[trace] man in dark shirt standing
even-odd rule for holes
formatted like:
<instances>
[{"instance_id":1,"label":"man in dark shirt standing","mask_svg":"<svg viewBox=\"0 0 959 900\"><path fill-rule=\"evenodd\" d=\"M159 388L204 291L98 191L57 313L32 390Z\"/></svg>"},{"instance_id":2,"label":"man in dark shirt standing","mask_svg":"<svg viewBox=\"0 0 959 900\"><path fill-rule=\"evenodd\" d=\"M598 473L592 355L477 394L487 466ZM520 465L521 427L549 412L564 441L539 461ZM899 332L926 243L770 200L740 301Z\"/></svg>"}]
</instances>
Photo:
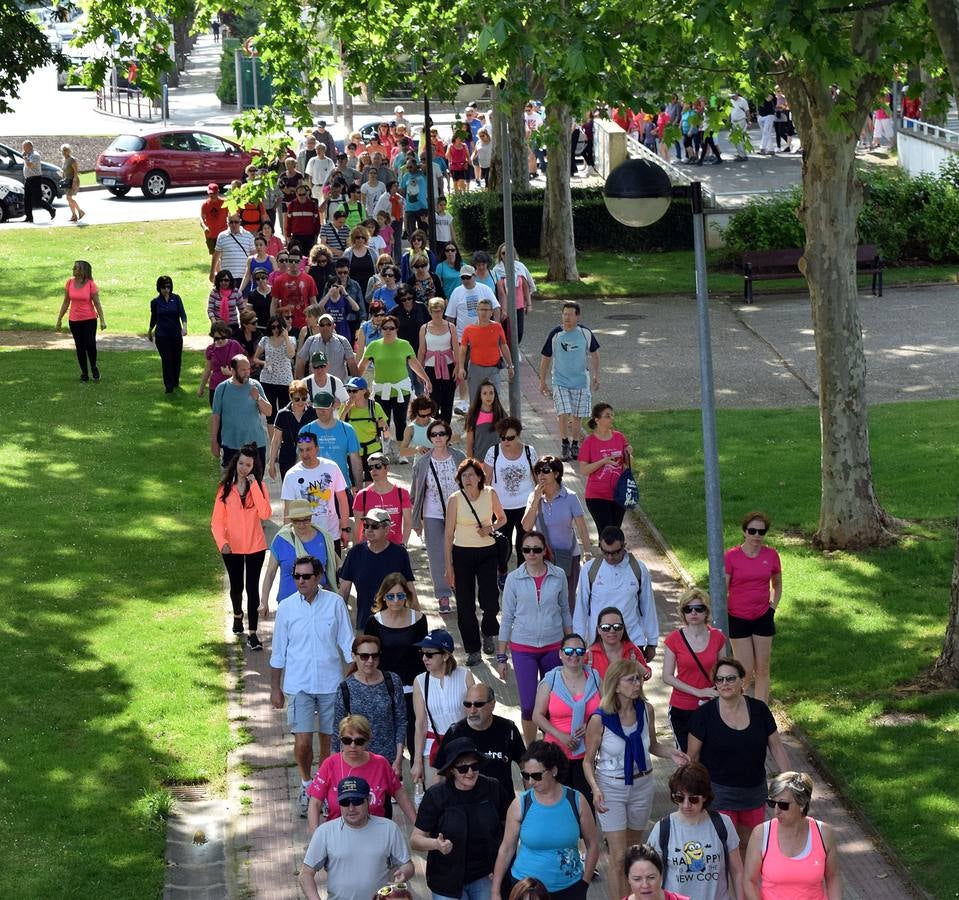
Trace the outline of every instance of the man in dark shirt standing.
<instances>
[{"instance_id":1,"label":"man in dark shirt standing","mask_svg":"<svg viewBox=\"0 0 959 900\"><path fill-rule=\"evenodd\" d=\"M441 748L456 738L468 738L474 742L482 757L480 773L498 781L508 797L515 795L512 773L512 764L518 765L527 748L515 724L508 719L495 715L495 694L490 686L478 682L468 690L464 704L467 716L449 728L441 741Z\"/></svg>"}]
</instances>

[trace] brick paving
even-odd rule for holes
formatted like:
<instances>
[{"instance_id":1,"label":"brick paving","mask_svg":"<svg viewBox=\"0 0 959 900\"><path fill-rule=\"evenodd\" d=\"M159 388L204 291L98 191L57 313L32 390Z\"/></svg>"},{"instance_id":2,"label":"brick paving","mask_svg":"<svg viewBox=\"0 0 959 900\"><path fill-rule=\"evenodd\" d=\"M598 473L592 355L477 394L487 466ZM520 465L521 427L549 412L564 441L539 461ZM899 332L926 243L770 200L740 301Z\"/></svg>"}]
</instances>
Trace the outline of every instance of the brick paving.
<instances>
[{"instance_id":1,"label":"brick paving","mask_svg":"<svg viewBox=\"0 0 959 900\"><path fill-rule=\"evenodd\" d=\"M258 633L266 645L262 653L243 652L243 668L234 672L235 682L230 692L229 715L236 728L246 729L248 740L231 755L227 807L231 814L228 862L232 881L227 895L212 892L207 895L280 899L302 896L295 879L308 839L307 823L294 810L299 787L298 773L292 758L292 737L286 732L285 711L272 710L269 698L269 653L273 618L261 623ZM786 743L795 768L811 772L816 782L813 812L836 828L840 840L846 900L882 900L922 896L884 856L870 832L815 769L807 748L793 735L786 734ZM624 524L630 549L646 564L653 579L663 636L677 626L676 599L685 586L680 573L641 527L640 519L629 516ZM523 410L524 436L542 451L558 445L551 404L536 392L537 374L525 362L521 369L524 385ZM424 549L414 534L409 547L418 577L418 592L431 627L446 627L458 639L454 617L441 618L431 592ZM498 713L520 722L515 682L501 683L485 658L483 664L473 669L475 677L495 687ZM646 692L657 711L657 730L661 737L670 737L665 715L669 689L660 681L659 654ZM658 758L654 762L655 789L651 823L671 809L666 783L672 766ZM423 855L414 854L418 867L412 890L417 897L430 896L423 877ZM590 889L589 900L604 900L607 891L606 878L599 878ZM410 466L392 466L392 477L408 486ZM583 482L571 472L563 482L582 497ZM232 642L229 601L225 599L224 638ZM280 510L278 483L269 483L275 514ZM281 518L274 514L273 530Z\"/></svg>"}]
</instances>

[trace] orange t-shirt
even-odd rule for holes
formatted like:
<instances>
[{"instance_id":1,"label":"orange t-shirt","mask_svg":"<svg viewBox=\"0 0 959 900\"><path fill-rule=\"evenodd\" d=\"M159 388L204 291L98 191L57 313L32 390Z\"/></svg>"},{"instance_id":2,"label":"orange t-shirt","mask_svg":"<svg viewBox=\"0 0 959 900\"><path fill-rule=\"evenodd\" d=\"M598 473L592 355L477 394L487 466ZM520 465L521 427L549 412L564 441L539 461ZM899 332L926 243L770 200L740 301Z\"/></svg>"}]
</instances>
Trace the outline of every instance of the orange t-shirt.
<instances>
[{"instance_id":1,"label":"orange t-shirt","mask_svg":"<svg viewBox=\"0 0 959 900\"><path fill-rule=\"evenodd\" d=\"M213 197L204 202L201 206L201 217L204 223L205 237L214 239L227 228L227 222L228 210L224 204L224 200L219 197Z\"/></svg>"},{"instance_id":2,"label":"orange t-shirt","mask_svg":"<svg viewBox=\"0 0 959 900\"><path fill-rule=\"evenodd\" d=\"M500 343L506 343L505 334L501 325L496 322L492 322L486 327L473 324L465 327L461 340L461 345L469 348L469 357L470 363L488 367L498 365L501 357L500 350Z\"/></svg>"}]
</instances>

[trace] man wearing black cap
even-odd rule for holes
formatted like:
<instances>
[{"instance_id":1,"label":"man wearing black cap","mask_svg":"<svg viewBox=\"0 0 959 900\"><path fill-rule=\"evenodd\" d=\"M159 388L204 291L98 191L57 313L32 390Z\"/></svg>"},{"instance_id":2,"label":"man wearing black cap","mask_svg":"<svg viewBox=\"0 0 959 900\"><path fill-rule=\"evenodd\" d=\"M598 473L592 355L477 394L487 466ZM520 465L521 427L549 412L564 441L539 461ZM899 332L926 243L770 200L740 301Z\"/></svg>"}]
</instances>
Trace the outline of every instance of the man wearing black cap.
<instances>
[{"instance_id":1,"label":"man wearing black cap","mask_svg":"<svg viewBox=\"0 0 959 900\"><path fill-rule=\"evenodd\" d=\"M298 879L300 886L309 900L320 900L315 878L317 871L322 868L327 871L326 894L327 900L371 900L384 885L407 882L414 873L409 846L399 826L391 820L369 815L370 786L363 778L353 776L341 779L337 787L337 800L341 810L341 818L321 824L314 832L307 849Z\"/></svg>"},{"instance_id":2,"label":"man wearing black cap","mask_svg":"<svg viewBox=\"0 0 959 900\"><path fill-rule=\"evenodd\" d=\"M464 703L467 716L450 727L442 738L440 756L449 745L467 739L475 745L481 757L480 773L496 780L510 801L514 795L512 768L514 763L518 766L526 748L520 733L512 721L494 714L495 704L495 695L492 688L486 684L478 683L468 689Z\"/></svg>"},{"instance_id":3,"label":"man wearing black cap","mask_svg":"<svg viewBox=\"0 0 959 900\"><path fill-rule=\"evenodd\" d=\"M332 135L327 129L327 125L326 121L321 119L317 122L317 126L313 133L316 139L318 144L322 144L326 150L326 155L332 159L336 153L336 149L335 142Z\"/></svg>"}]
</instances>

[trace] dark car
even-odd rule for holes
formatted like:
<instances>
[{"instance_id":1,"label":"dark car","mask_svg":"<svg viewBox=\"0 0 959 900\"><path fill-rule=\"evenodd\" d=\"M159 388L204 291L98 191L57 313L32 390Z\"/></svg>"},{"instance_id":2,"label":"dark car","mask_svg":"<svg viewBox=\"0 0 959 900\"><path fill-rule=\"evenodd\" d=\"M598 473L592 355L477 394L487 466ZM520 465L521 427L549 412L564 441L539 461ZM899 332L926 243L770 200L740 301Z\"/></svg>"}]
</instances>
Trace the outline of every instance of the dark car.
<instances>
[{"instance_id":1,"label":"dark car","mask_svg":"<svg viewBox=\"0 0 959 900\"><path fill-rule=\"evenodd\" d=\"M12 218L18 218L25 215L25 195L24 188L22 183L6 176L0 176L0 223Z\"/></svg>"},{"instance_id":2,"label":"dark car","mask_svg":"<svg viewBox=\"0 0 959 900\"><path fill-rule=\"evenodd\" d=\"M52 203L54 199L62 195L59 185L63 176L62 169L53 163L41 162L41 192L44 203ZM0 175L6 176L23 184L23 157L21 152L6 145L0 143Z\"/></svg>"},{"instance_id":3,"label":"dark car","mask_svg":"<svg viewBox=\"0 0 959 900\"><path fill-rule=\"evenodd\" d=\"M139 187L147 198L155 199L163 197L169 188L205 185L212 181L225 186L235 179L241 179L253 156L234 143L202 130L163 131L146 135L118 135L98 158L95 170L97 182L117 196L125 196L133 187Z\"/></svg>"}]
</instances>

